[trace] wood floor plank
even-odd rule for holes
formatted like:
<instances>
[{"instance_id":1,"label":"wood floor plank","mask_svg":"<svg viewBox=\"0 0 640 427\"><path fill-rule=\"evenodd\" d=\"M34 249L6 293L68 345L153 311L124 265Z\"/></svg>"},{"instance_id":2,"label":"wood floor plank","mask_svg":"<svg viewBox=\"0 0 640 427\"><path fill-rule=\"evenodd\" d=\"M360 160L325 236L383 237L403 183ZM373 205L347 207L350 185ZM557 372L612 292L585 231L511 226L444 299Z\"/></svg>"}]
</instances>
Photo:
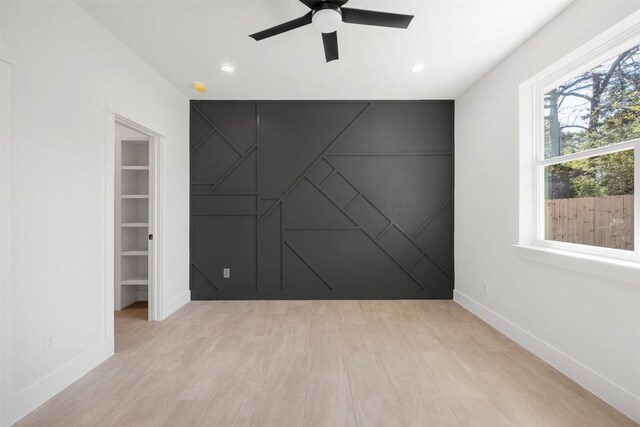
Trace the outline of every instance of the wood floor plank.
<instances>
[{"instance_id":1,"label":"wood floor plank","mask_svg":"<svg viewBox=\"0 0 640 427\"><path fill-rule=\"evenodd\" d=\"M285 399L273 398L269 395L265 395L261 400L257 408L252 422L250 427L298 427L303 425L304 409L305 400L303 396L301 399Z\"/></svg>"},{"instance_id":2,"label":"wood floor plank","mask_svg":"<svg viewBox=\"0 0 640 427\"><path fill-rule=\"evenodd\" d=\"M444 427L458 427L463 426L461 422L456 416L447 403L447 399L435 389L422 388L424 389L417 393L399 392L399 398L400 404L408 423L412 427L433 426Z\"/></svg>"},{"instance_id":3,"label":"wood floor plank","mask_svg":"<svg viewBox=\"0 0 640 427\"><path fill-rule=\"evenodd\" d=\"M160 409L148 420L143 423L144 426L153 427L196 426L201 419L204 413L210 404L210 400L182 400L167 399L163 403Z\"/></svg>"},{"instance_id":4,"label":"wood floor plank","mask_svg":"<svg viewBox=\"0 0 640 427\"><path fill-rule=\"evenodd\" d=\"M489 398L454 397L448 399L448 403L456 416L461 422L464 427L513 427L514 425L500 408Z\"/></svg>"},{"instance_id":5,"label":"wood floor plank","mask_svg":"<svg viewBox=\"0 0 640 427\"><path fill-rule=\"evenodd\" d=\"M137 399L120 400L106 411L99 417L92 420L91 425L103 427L132 426L136 426L143 425L154 417L154 416L161 408L165 399L158 399L154 397L145 397ZM65 425L75 425L72 422Z\"/></svg>"},{"instance_id":6,"label":"wood floor plank","mask_svg":"<svg viewBox=\"0 0 640 427\"><path fill-rule=\"evenodd\" d=\"M356 427L355 415L352 404L349 400L333 398L306 399L304 415L304 427Z\"/></svg>"},{"instance_id":7,"label":"wood floor plank","mask_svg":"<svg viewBox=\"0 0 640 427\"><path fill-rule=\"evenodd\" d=\"M220 393L211 403L199 421L198 425L203 426L250 426L258 401L259 393L247 393L243 394L227 393Z\"/></svg>"},{"instance_id":8,"label":"wood floor plank","mask_svg":"<svg viewBox=\"0 0 640 427\"><path fill-rule=\"evenodd\" d=\"M305 321L301 322L285 322L282 326L276 342L275 350L278 352L308 352L310 349L310 340L311 321Z\"/></svg>"},{"instance_id":9,"label":"wood floor plank","mask_svg":"<svg viewBox=\"0 0 640 427\"><path fill-rule=\"evenodd\" d=\"M435 387L435 382L428 374L421 361L419 353L398 351L391 350L379 354L383 362L396 394L402 392L406 394L411 393L421 393L423 389Z\"/></svg>"},{"instance_id":10,"label":"wood floor plank","mask_svg":"<svg viewBox=\"0 0 640 427\"><path fill-rule=\"evenodd\" d=\"M53 427L65 427L70 425L79 426L92 426L96 424L96 419L100 419L104 415L113 409L118 402L115 400L91 399L77 399L72 401L61 410L50 417L42 424Z\"/></svg>"},{"instance_id":11,"label":"wood floor plank","mask_svg":"<svg viewBox=\"0 0 640 427\"><path fill-rule=\"evenodd\" d=\"M365 400L354 400L356 422L359 427L387 427L391 426L398 427L408 426L408 424L401 406L397 399L369 399Z\"/></svg>"},{"instance_id":12,"label":"wood floor plank","mask_svg":"<svg viewBox=\"0 0 640 427\"><path fill-rule=\"evenodd\" d=\"M197 371L188 375L188 381L182 389L183 391L180 395L180 399L185 400L204 400L209 401L214 398L227 376L235 367L237 357L235 353L227 353L217 352L209 356L209 364L203 363L203 367Z\"/></svg>"},{"instance_id":13,"label":"wood floor plank","mask_svg":"<svg viewBox=\"0 0 640 427\"><path fill-rule=\"evenodd\" d=\"M273 399L284 400L295 400L300 399L304 400L308 371L308 354L299 352L275 352L261 393L264 396L268 396Z\"/></svg>"},{"instance_id":14,"label":"wood floor plank","mask_svg":"<svg viewBox=\"0 0 640 427\"><path fill-rule=\"evenodd\" d=\"M373 329L369 324L363 323L345 323L340 326L341 347L346 352L377 352L378 348L376 344L376 337Z\"/></svg>"},{"instance_id":15,"label":"wood floor plank","mask_svg":"<svg viewBox=\"0 0 640 427\"><path fill-rule=\"evenodd\" d=\"M346 367L342 366L343 372L336 368L333 373L328 370L324 370L324 372L310 372L308 377L306 390L305 415L304 426L355 426L355 417L349 381L349 377L346 371Z\"/></svg>"},{"instance_id":16,"label":"wood floor plank","mask_svg":"<svg viewBox=\"0 0 640 427\"><path fill-rule=\"evenodd\" d=\"M306 386L306 392L305 396L307 400L312 401L316 400L337 399L351 402L351 393L348 373L316 373L314 372L309 374Z\"/></svg>"},{"instance_id":17,"label":"wood floor plank","mask_svg":"<svg viewBox=\"0 0 640 427\"><path fill-rule=\"evenodd\" d=\"M338 319L340 323L345 324L351 323L362 324L366 323L365 317L363 312L358 301L348 301L350 300L342 301L333 301L333 305L337 314Z\"/></svg>"},{"instance_id":18,"label":"wood floor plank","mask_svg":"<svg viewBox=\"0 0 640 427\"><path fill-rule=\"evenodd\" d=\"M345 362L347 366L353 400L388 399L393 399L397 397L381 357L378 353L362 352L345 354Z\"/></svg>"}]
</instances>

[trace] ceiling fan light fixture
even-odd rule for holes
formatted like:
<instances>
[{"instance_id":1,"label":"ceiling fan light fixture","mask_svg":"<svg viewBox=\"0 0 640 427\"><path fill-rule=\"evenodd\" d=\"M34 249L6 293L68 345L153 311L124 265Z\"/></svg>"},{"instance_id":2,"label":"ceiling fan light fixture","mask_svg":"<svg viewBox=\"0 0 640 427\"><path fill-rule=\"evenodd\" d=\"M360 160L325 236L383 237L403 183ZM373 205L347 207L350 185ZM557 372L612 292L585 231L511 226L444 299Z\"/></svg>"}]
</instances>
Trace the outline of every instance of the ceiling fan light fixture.
<instances>
[{"instance_id":1,"label":"ceiling fan light fixture","mask_svg":"<svg viewBox=\"0 0 640 427\"><path fill-rule=\"evenodd\" d=\"M340 27L342 23L342 15L338 7L330 3L325 3L326 6L314 12L312 18L312 23L315 28L322 33L332 33L337 31Z\"/></svg>"}]
</instances>

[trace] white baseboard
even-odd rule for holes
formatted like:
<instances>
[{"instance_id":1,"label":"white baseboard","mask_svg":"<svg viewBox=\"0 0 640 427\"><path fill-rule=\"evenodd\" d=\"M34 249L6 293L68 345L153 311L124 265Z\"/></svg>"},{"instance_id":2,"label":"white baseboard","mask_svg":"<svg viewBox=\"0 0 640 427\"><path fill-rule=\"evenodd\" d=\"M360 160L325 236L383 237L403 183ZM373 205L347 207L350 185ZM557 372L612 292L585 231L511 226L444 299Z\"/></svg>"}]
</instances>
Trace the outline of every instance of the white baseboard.
<instances>
[{"instance_id":1,"label":"white baseboard","mask_svg":"<svg viewBox=\"0 0 640 427\"><path fill-rule=\"evenodd\" d=\"M163 305L161 312L162 316L159 320L163 320L167 318L172 314L191 300L190 290L185 291L185 292L170 300L167 304Z\"/></svg>"},{"instance_id":2,"label":"white baseboard","mask_svg":"<svg viewBox=\"0 0 640 427\"><path fill-rule=\"evenodd\" d=\"M8 410L7 418L9 426L14 424L87 373L113 355L113 347L104 342L96 345L87 351L42 379L12 396L6 406Z\"/></svg>"},{"instance_id":3,"label":"white baseboard","mask_svg":"<svg viewBox=\"0 0 640 427\"><path fill-rule=\"evenodd\" d=\"M627 390L621 387L582 363L527 331L506 318L473 299L458 291L454 291L454 301L462 306L529 351L539 357L583 387L636 422L640 423L640 398Z\"/></svg>"}]
</instances>

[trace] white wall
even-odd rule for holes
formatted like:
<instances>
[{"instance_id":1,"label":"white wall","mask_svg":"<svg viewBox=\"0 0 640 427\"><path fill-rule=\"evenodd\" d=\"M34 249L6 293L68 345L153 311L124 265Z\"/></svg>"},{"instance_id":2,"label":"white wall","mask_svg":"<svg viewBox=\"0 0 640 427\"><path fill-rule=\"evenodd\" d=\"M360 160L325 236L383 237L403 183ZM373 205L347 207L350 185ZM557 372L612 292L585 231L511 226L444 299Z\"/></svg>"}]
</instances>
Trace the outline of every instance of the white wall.
<instances>
[{"instance_id":1,"label":"white wall","mask_svg":"<svg viewBox=\"0 0 640 427\"><path fill-rule=\"evenodd\" d=\"M624 282L522 259L512 245L518 243L519 165L518 140L518 85L640 8L640 1L586 1L578 0L456 100L456 213L455 228L456 300L640 423L640 283ZM482 284L486 280L489 284L489 295L484 294Z\"/></svg>"},{"instance_id":2,"label":"white wall","mask_svg":"<svg viewBox=\"0 0 640 427\"><path fill-rule=\"evenodd\" d=\"M165 317L188 300L188 100L73 2L16 2L1 2L1 39L12 51L11 141L2 140L3 168L10 154L11 171L2 173L3 215L9 199L11 222L7 225L7 215L2 216L2 230L11 229L9 253L2 252L2 264L11 266L11 278L2 271L3 301L2 326L13 325L9 334L2 334L2 347L10 357L4 359L2 425L8 425L26 414L112 353L111 325L113 301L104 290L113 274L109 253L113 239L108 234L113 199L109 189L113 175L106 161L114 156L107 149L107 109L120 114L166 137L162 155L162 224L163 283L161 309ZM44 339L47 335L54 338L54 347L45 352Z\"/></svg>"}]
</instances>

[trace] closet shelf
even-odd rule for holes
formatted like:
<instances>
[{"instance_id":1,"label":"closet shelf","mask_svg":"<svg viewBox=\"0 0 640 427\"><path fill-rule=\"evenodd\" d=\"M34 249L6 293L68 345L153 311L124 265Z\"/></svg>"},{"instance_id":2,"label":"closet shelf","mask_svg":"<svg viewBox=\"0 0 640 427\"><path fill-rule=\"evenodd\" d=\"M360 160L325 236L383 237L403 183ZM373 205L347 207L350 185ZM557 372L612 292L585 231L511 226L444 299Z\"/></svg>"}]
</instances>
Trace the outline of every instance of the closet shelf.
<instances>
[{"instance_id":1,"label":"closet shelf","mask_svg":"<svg viewBox=\"0 0 640 427\"><path fill-rule=\"evenodd\" d=\"M124 170L149 170L149 166L121 166L121 169Z\"/></svg>"},{"instance_id":2,"label":"closet shelf","mask_svg":"<svg viewBox=\"0 0 640 427\"><path fill-rule=\"evenodd\" d=\"M149 197L149 195L137 194L131 194L127 195L121 195L121 198L126 199L148 199Z\"/></svg>"},{"instance_id":3,"label":"closet shelf","mask_svg":"<svg viewBox=\"0 0 640 427\"><path fill-rule=\"evenodd\" d=\"M122 251L121 254L123 256L146 256L148 255L148 251L146 250L135 250L131 251Z\"/></svg>"},{"instance_id":4,"label":"closet shelf","mask_svg":"<svg viewBox=\"0 0 640 427\"><path fill-rule=\"evenodd\" d=\"M129 286L138 285L148 285L148 279L145 277L135 277L137 278L132 278L124 280L121 281L121 285Z\"/></svg>"},{"instance_id":5,"label":"closet shelf","mask_svg":"<svg viewBox=\"0 0 640 427\"><path fill-rule=\"evenodd\" d=\"M124 227L147 227L150 225L147 223L122 223L121 226Z\"/></svg>"}]
</instances>

